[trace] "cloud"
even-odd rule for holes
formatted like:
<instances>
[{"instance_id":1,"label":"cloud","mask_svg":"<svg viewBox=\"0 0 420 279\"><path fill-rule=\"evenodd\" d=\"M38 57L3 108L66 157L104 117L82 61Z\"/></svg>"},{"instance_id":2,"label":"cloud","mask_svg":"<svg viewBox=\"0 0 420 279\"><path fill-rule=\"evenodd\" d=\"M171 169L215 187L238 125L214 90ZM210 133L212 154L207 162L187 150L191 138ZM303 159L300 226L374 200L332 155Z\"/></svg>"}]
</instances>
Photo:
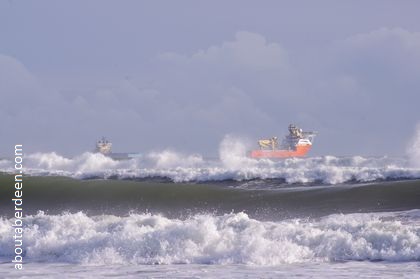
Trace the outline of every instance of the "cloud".
<instances>
[{"instance_id":1,"label":"cloud","mask_svg":"<svg viewBox=\"0 0 420 279\"><path fill-rule=\"evenodd\" d=\"M414 32L399 28L383 28L366 33L363 33L351 36L335 45L334 70L339 76L348 76L352 78L359 89L364 91L363 94L368 97L377 110L386 109L389 115L393 108L405 113L401 114L407 119L406 110L412 107L414 109L412 100L417 98L420 87L420 81L418 78L420 75L420 33Z\"/></svg>"},{"instance_id":2,"label":"cloud","mask_svg":"<svg viewBox=\"0 0 420 279\"><path fill-rule=\"evenodd\" d=\"M420 33L416 32L411 32L401 28L383 28L366 33L363 33L351 36L344 40L336 43L336 51L337 61L342 68L341 70L356 76L365 82L373 84L387 79L387 85L414 79L417 81L420 73Z\"/></svg>"},{"instance_id":3,"label":"cloud","mask_svg":"<svg viewBox=\"0 0 420 279\"><path fill-rule=\"evenodd\" d=\"M11 86L15 87L19 85L25 85L29 83L35 84L36 81L32 74L31 74L21 62L14 58L10 56L0 54L0 78L2 89L8 88L6 86Z\"/></svg>"},{"instance_id":4,"label":"cloud","mask_svg":"<svg viewBox=\"0 0 420 279\"><path fill-rule=\"evenodd\" d=\"M205 50L201 50L193 55L190 59L196 61L219 64L234 64L246 69L254 71L275 70L280 70L288 68L288 59L286 51L278 44L274 43L267 43L265 37L259 34L243 31L236 33L234 41L225 42L220 46L212 46Z\"/></svg>"},{"instance_id":5,"label":"cloud","mask_svg":"<svg viewBox=\"0 0 420 279\"><path fill-rule=\"evenodd\" d=\"M420 82L418 78L420 62L419 57L419 33L413 32L399 28L383 28L369 32L351 35L322 48L307 49L305 55L295 52L294 56L279 43L267 41L262 35L248 32L238 32L232 40L197 51L189 55L166 53L160 56L161 68L168 72L162 78L168 87L163 86L161 91L163 95L172 90L178 101L194 108L188 111L209 127L214 127L213 133L232 130L250 135L252 137L282 133L290 121L321 132L317 142L317 150L323 154L396 154L404 149L404 142L410 135L411 129L419 118L416 107L419 100ZM210 137L213 134L202 132Z\"/></svg>"},{"instance_id":6,"label":"cloud","mask_svg":"<svg viewBox=\"0 0 420 279\"><path fill-rule=\"evenodd\" d=\"M236 32L234 41L227 41L219 45L211 46L204 50L200 50L189 56L182 55L171 52L167 52L160 55L160 58L167 61L197 64L204 63L208 65L216 65L219 67L226 66L233 70L242 70L257 71L287 70L289 66L287 52L278 43L268 43L265 37L259 34L245 31Z\"/></svg>"},{"instance_id":7,"label":"cloud","mask_svg":"<svg viewBox=\"0 0 420 279\"><path fill-rule=\"evenodd\" d=\"M289 56L287 52L280 44L273 42L268 42L263 35L250 32L242 31L236 33L234 39L196 51L188 55L171 52L167 52L159 55L160 67L160 75L162 75L161 92L175 92L176 100L188 106L194 106L201 116L213 115L213 120L208 119L210 123L215 123L214 119L225 117L225 121L220 121L219 126L224 126L236 119L236 125L231 125L231 129L239 128L245 122L260 131L262 126L257 123L272 124L274 120L273 113L277 116L279 109L285 114L290 110L285 104L291 100L295 101L298 97L293 87L294 72L293 67L289 62Z\"/></svg>"},{"instance_id":8,"label":"cloud","mask_svg":"<svg viewBox=\"0 0 420 279\"><path fill-rule=\"evenodd\" d=\"M147 67L128 78L101 79L107 81L106 85L79 89L74 84L58 86L57 90L48 90L26 66L15 58L0 55L0 89L4 98L0 104L5 133L15 135L7 139L7 144L11 145L20 138L26 138L33 151L59 151L73 154L92 149L95 138L105 135L113 140L116 151L146 151L164 148L213 155L225 134L238 134L253 138L285 134L288 123L295 122L307 129L320 130L314 154L394 154L404 149L405 142L419 118L417 105L419 101L420 82L418 78L420 61L419 56L420 45L419 34L402 29L384 29L356 34L321 49L308 48L306 55L288 51L278 42L271 42L260 34L242 31L235 34L233 38L187 54L168 52L159 55L152 61L153 67ZM22 100L22 110L16 111L10 105ZM9 147L3 141L2 150ZM15 133L17 123L21 126Z\"/></svg>"},{"instance_id":9,"label":"cloud","mask_svg":"<svg viewBox=\"0 0 420 279\"><path fill-rule=\"evenodd\" d=\"M329 58L325 60L328 64L317 77L323 83L314 87L321 102L329 102L329 104L319 104L318 109L327 108L335 117L329 120L321 116L330 127L331 131L336 131L345 139L353 139L353 142L344 143L347 145L355 145L361 153L384 154L403 153L405 140L410 137L411 130L419 118L417 104L419 100L420 82L418 78L420 71L420 33L410 31L399 28L382 28L377 30L353 35L332 44L323 56ZM349 132L338 132L343 129L347 129L361 136L359 142L354 142L354 136ZM336 124L338 118L340 122Z\"/></svg>"},{"instance_id":10,"label":"cloud","mask_svg":"<svg viewBox=\"0 0 420 279\"><path fill-rule=\"evenodd\" d=\"M0 90L2 98L0 105L1 110L6 114L16 115L21 110L38 101L32 90L40 87L38 81L26 68L22 63L13 57L0 54Z\"/></svg>"},{"instance_id":11,"label":"cloud","mask_svg":"<svg viewBox=\"0 0 420 279\"><path fill-rule=\"evenodd\" d=\"M419 45L420 47L420 33L416 32L411 32L407 30L400 28L383 28L366 33L360 33L349 37L342 42L351 48L368 49L374 49L378 50L383 49L391 49L398 52L402 50L405 52L411 53L416 55L420 55Z\"/></svg>"},{"instance_id":12,"label":"cloud","mask_svg":"<svg viewBox=\"0 0 420 279\"><path fill-rule=\"evenodd\" d=\"M105 88L99 88L88 94L73 94L69 111L74 110L78 118L84 120L78 130L87 125L103 131L109 126L110 137L118 141L125 140L130 143L127 148L133 150L141 145L142 149L173 148L183 151L206 153L216 150L220 140L227 133L260 133L262 128L274 123L270 113L260 109L258 103L264 104L268 99L279 98L273 90L276 86L266 91L256 92L262 83L267 84L278 82L278 78L289 68L286 52L277 43L268 43L262 35L248 32L238 32L233 41L224 42L217 46L212 46L203 51L197 51L187 56L174 53L166 53L159 56L154 68L143 79L153 81L148 83L135 78L127 78ZM268 73L277 73L275 79ZM122 135L130 135L128 139Z\"/></svg>"}]
</instances>

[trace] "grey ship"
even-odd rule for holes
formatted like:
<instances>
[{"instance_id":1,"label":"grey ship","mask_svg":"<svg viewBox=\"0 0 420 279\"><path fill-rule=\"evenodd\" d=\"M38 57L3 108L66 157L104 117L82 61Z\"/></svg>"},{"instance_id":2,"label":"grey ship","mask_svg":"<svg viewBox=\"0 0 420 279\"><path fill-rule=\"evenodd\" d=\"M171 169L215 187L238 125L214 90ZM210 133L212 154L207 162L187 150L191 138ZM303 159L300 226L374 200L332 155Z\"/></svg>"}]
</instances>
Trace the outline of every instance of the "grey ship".
<instances>
[{"instance_id":1,"label":"grey ship","mask_svg":"<svg viewBox=\"0 0 420 279\"><path fill-rule=\"evenodd\" d=\"M104 137L101 138L101 139L96 142L96 146L95 151L96 153L100 153L115 160L126 160L138 157L142 156L141 155L140 153L116 153L112 152L112 143Z\"/></svg>"}]
</instances>

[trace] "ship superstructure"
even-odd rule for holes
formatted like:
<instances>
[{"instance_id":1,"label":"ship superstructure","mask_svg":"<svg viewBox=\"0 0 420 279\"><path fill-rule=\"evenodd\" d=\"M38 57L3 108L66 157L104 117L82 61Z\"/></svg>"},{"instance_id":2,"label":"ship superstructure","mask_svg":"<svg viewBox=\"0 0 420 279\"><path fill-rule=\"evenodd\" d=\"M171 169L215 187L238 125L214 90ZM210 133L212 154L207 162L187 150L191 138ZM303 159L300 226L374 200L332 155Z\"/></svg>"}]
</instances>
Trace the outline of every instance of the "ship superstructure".
<instances>
[{"instance_id":1,"label":"ship superstructure","mask_svg":"<svg viewBox=\"0 0 420 279\"><path fill-rule=\"evenodd\" d=\"M259 150L252 150L250 156L253 158L278 158L297 157L301 157L306 155L311 148L316 132L305 132L301 129L296 126L297 125L290 124L288 128L289 133L279 144L277 137L273 137L268 139L262 139L257 142L260 148Z\"/></svg>"},{"instance_id":2,"label":"ship superstructure","mask_svg":"<svg viewBox=\"0 0 420 279\"><path fill-rule=\"evenodd\" d=\"M101 139L97 141L96 146L95 152L97 152L101 153L105 155L107 155L111 153L112 145L113 144L104 137L101 138Z\"/></svg>"},{"instance_id":3,"label":"ship superstructure","mask_svg":"<svg viewBox=\"0 0 420 279\"><path fill-rule=\"evenodd\" d=\"M138 153L116 153L112 152L112 144L109 140L104 137L101 138L101 139L96 142L96 145L95 152L100 153L106 156L116 160L122 160L134 158L142 156Z\"/></svg>"}]
</instances>

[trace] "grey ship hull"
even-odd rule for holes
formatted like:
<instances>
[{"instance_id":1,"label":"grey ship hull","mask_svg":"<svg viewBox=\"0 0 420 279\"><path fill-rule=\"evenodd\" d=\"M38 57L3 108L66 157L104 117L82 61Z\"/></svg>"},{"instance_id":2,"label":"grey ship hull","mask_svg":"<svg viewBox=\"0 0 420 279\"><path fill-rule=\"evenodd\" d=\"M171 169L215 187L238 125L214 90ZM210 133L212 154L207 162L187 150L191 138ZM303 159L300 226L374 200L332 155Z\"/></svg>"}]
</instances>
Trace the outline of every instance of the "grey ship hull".
<instances>
[{"instance_id":1,"label":"grey ship hull","mask_svg":"<svg viewBox=\"0 0 420 279\"><path fill-rule=\"evenodd\" d=\"M142 155L139 153L111 153L104 155L111 158L114 160L127 160L139 157Z\"/></svg>"}]
</instances>

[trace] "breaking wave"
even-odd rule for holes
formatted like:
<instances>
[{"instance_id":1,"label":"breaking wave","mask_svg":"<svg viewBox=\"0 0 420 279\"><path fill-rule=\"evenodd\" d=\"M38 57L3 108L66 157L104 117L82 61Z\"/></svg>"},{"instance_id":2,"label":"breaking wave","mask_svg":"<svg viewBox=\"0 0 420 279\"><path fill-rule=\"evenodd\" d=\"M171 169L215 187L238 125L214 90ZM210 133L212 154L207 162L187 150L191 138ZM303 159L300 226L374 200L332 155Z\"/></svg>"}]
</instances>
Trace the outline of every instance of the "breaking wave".
<instances>
[{"instance_id":1,"label":"breaking wave","mask_svg":"<svg viewBox=\"0 0 420 279\"><path fill-rule=\"evenodd\" d=\"M183 220L179 219L169 219L160 215L144 214L135 214L125 217L106 215L90 217L81 212L72 214L47 215L42 212L24 219L25 261L67 262L98 265L107 264L175 264L179 263L273 265L314 261L392 261L403 262L420 260L420 210L413 210L396 213L373 213L338 215L331 215L316 220L293 219L276 222L264 222L253 219L244 213L233 213L220 216L206 215L195 215ZM14 252L13 241L10 231L11 220L3 218L0 221L0 257L11 257Z\"/></svg>"},{"instance_id":2,"label":"breaking wave","mask_svg":"<svg viewBox=\"0 0 420 279\"><path fill-rule=\"evenodd\" d=\"M407 152L410 162L411 165L415 167L420 167L420 124L418 124L416 130L415 134L411 140L408 149L407 147Z\"/></svg>"},{"instance_id":3,"label":"breaking wave","mask_svg":"<svg viewBox=\"0 0 420 279\"><path fill-rule=\"evenodd\" d=\"M86 153L71 159L66 158L55 153L39 153L27 155L25 159L25 173L32 175L54 175L67 176L79 179L99 178L108 179L132 179L165 178L175 182L200 182L234 180L238 181L276 179L289 183L301 183L308 184L312 183L335 184L350 182L366 182L403 179L420 179L420 168L412 167L403 159L394 159L385 157L377 158L367 158L358 156L348 157L338 157L330 156L307 158L292 158L279 161L263 160L255 160L242 156L222 153L220 160L207 160L199 155L184 155L170 151L164 151L160 153L155 152L142 157L124 161L115 161L101 154ZM6 167L4 161L1 165L3 171L14 171Z\"/></svg>"},{"instance_id":4,"label":"breaking wave","mask_svg":"<svg viewBox=\"0 0 420 279\"><path fill-rule=\"evenodd\" d=\"M174 182L201 182L233 180L237 181L258 180L278 180L288 184L309 184L313 183L332 184L366 182L393 180L414 179L420 178L420 166L415 164L418 158L413 155L407 159L401 158L375 157L363 157L359 156L345 157L328 156L307 158L292 158L275 161L267 159L257 160L247 157L247 145L231 136L227 136L220 145L219 158L207 159L198 154L186 155L170 150L164 150L160 152L151 152L140 157L127 160L118 161L98 153L84 153L73 158L66 158L54 152L29 154L25 158L25 173L31 175L42 175L67 176L79 179L101 178L106 179L143 179L164 178ZM12 172L14 171L12 162L3 160L0 164L0 171ZM419 139L413 141L414 150L420 150Z\"/></svg>"}]
</instances>

